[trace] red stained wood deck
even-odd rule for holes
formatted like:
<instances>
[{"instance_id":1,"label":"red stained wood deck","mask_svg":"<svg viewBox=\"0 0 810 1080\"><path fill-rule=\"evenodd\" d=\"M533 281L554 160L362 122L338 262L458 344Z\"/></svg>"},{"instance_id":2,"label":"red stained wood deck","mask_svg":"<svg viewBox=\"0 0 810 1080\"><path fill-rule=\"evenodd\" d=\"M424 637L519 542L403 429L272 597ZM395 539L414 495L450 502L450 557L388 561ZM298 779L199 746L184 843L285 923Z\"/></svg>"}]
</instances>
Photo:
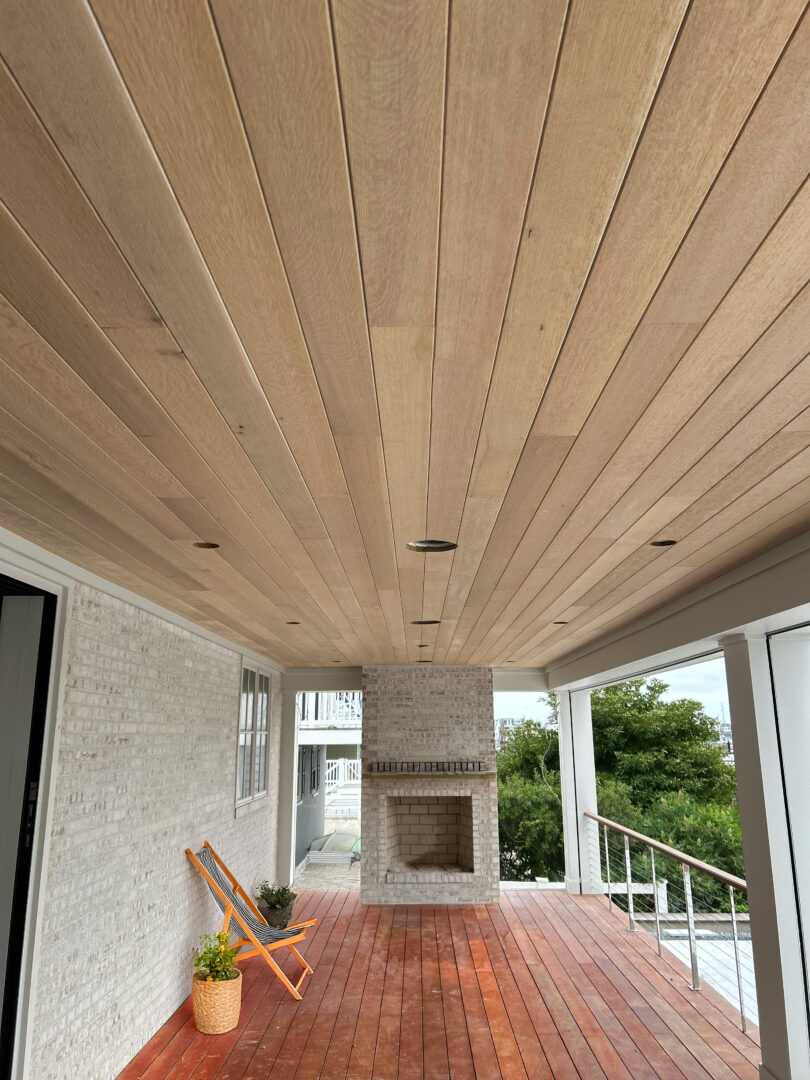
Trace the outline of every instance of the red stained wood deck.
<instances>
[{"instance_id":1,"label":"red stained wood deck","mask_svg":"<svg viewBox=\"0 0 810 1080\"><path fill-rule=\"evenodd\" d=\"M205 1037L196 1031L187 1000L120 1074L119 1080L316 1080L549 1080L756 1080L759 1057L757 1030L741 1033L736 1012L712 990L690 991L687 969L674 957L658 958L653 940L643 932L627 933L624 920L595 897L573 897L561 891L504 891L500 905L454 907L424 906L378 907L360 905L357 892L312 892L299 895L295 917L321 919L305 953L315 971L306 984L302 1002L294 1002L259 958L246 962L240 1025L232 1034Z\"/></svg>"}]
</instances>

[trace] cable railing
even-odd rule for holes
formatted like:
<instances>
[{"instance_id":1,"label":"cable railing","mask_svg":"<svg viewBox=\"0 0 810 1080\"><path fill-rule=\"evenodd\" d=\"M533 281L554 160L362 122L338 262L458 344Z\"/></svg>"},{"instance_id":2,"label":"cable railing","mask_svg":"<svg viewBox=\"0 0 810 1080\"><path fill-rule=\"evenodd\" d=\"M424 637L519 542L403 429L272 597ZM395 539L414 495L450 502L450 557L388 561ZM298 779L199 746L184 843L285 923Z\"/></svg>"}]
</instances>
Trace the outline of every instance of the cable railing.
<instances>
[{"instance_id":1,"label":"cable railing","mask_svg":"<svg viewBox=\"0 0 810 1080\"><path fill-rule=\"evenodd\" d=\"M747 1031L748 1021L758 1023L753 966L747 908L747 881L596 813L586 812L585 816L597 825L591 848L592 877L602 881L609 909L615 907L627 915L628 931L645 930L656 938L659 956L664 946L691 967L691 989L699 991L704 980L740 1011L742 1031Z\"/></svg>"}]
</instances>

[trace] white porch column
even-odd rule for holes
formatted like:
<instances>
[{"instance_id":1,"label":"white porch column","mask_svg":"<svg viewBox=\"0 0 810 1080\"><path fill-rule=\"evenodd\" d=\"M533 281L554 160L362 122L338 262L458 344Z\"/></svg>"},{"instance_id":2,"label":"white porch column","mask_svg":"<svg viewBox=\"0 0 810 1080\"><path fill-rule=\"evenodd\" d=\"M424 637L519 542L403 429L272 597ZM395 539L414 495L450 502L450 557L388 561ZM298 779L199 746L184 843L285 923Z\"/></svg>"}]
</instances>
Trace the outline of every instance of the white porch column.
<instances>
[{"instance_id":1,"label":"white porch column","mask_svg":"<svg viewBox=\"0 0 810 1080\"><path fill-rule=\"evenodd\" d=\"M810 1080L810 1038L802 958L800 926L790 841L789 822L773 698L766 638L741 634L722 639L727 679L736 766L738 798L748 890L763 1060L759 1071L764 1080Z\"/></svg>"},{"instance_id":2,"label":"white porch column","mask_svg":"<svg viewBox=\"0 0 810 1080\"><path fill-rule=\"evenodd\" d=\"M277 881L281 884L288 884L292 882L295 870L296 789L298 752L296 714L296 686L286 673L282 675L282 696L281 725L278 768L279 772L277 834Z\"/></svg>"},{"instance_id":3,"label":"white porch column","mask_svg":"<svg viewBox=\"0 0 810 1080\"><path fill-rule=\"evenodd\" d=\"M590 691L558 692L559 720L559 740L565 858L566 889L575 893L602 893L604 889L601 877L598 825L584 816L584 811L597 812L597 805Z\"/></svg>"}]
</instances>

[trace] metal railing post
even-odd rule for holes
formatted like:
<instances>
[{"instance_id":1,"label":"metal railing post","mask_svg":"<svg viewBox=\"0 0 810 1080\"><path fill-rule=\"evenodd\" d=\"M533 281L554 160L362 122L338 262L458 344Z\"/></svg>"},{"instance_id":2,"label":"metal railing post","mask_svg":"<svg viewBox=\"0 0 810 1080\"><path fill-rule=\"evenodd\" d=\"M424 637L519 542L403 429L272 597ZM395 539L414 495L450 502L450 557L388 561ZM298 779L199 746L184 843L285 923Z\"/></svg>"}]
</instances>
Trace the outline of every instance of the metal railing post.
<instances>
[{"instance_id":1,"label":"metal railing post","mask_svg":"<svg viewBox=\"0 0 810 1080\"><path fill-rule=\"evenodd\" d=\"M612 910L611 887L611 879L609 854L608 830L606 825L603 826L604 834L605 857L606 863L607 890L608 908L610 912Z\"/></svg>"},{"instance_id":2,"label":"metal railing post","mask_svg":"<svg viewBox=\"0 0 810 1080\"><path fill-rule=\"evenodd\" d=\"M662 955L661 933L660 922L659 900L656 875L654 850L650 847L651 873L654 901L655 922L658 954Z\"/></svg>"},{"instance_id":3,"label":"metal railing post","mask_svg":"<svg viewBox=\"0 0 810 1080\"><path fill-rule=\"evenodd\" d=\"M634 922L634 908L632 888L632 876L629 837L625 834L624 839L626 874L628 912L628 931L633 932L636 930Z\"/></svg>"},{"instance_id":4,"label":"metal railing post","mask_svg":"<svg viewBox=\"0 0 810 1080\"><path fill-rule=\"evenodd\" d=\"M745 1006L739 950L739 945L736 915L736 909L733 886L729 886L729 893L734 951L741 1019L741 1028L744 1034L747 1030L747 1021L745 1011Z\"/></svg>"},{"instance_id":5,"label":"metal railing post","mask_svg":"<svg viewBox=\"0 0 810 1080\"><path fill-rule=\"evenodd\" d=\"M687 864L682 863L686 913L692 976L691 990L700 990L700 980L696 939L690 868Z\"/></svg>"}]
</instances>

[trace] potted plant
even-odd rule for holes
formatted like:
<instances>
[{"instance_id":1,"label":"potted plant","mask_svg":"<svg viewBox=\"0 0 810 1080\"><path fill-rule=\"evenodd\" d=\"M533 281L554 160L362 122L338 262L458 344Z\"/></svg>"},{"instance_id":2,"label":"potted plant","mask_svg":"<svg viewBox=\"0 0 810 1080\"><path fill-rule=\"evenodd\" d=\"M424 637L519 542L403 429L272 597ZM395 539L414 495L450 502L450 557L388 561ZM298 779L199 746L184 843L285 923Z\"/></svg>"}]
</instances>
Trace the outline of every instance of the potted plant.
<instances>
[{"instance_id":1,"label":"potted plant","mask_svg":"<svg viewBox=\"0 0 810 1080\"><path fill-rule=\"evenodd\" d=\"M206 935L201 938L200 947L194 954L194 973L192 979L192 1000L194 1019L199 1031L209 1034L219 1034L232 1030L238 1023L241 1006L242 974L235 964L238 947L232 949L228 932L223 931L213 935Z\"/></svg>"},{"instance_id":2,"label":"potted plant","mask_svg":"<svg viewBox=\"0 0 810 1080\"><path fill-rule=\"evenodd\" d=\"M256 895L257 905L261 913L269 925L278 928L286 928L290 920L296 893L287 886L272 885L266 880L259 884Z\"/></svg>"}]
</instances>

